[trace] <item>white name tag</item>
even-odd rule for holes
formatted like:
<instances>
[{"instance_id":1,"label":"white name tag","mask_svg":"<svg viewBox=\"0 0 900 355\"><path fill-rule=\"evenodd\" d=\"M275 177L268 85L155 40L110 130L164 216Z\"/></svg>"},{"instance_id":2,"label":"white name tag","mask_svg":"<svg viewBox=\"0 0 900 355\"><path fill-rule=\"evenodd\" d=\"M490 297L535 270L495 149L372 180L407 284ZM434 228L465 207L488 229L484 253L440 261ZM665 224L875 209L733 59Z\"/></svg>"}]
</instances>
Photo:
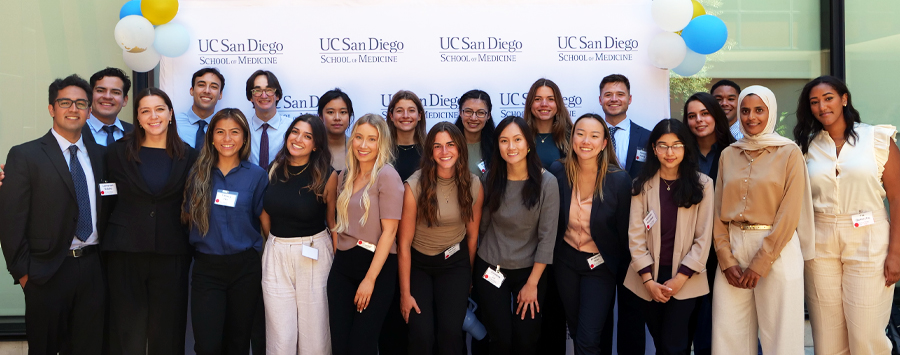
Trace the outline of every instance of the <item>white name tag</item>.
<instances>
[{"instance_id":1,"label":"white name tag","mask_svg":"<svg viewBox=\"0 0 900 355\"><path fill-rule=\"evenodd\" d=\"M637 148L637 151L635 159L639 162L645 162L647 158L647 154L645 150L640 148Z\"/></svg>"},{"instance_id":2,"label":"white name tag","mask_svg":"<svg viewBox=\"0 0 900 355\"><path fill-rule=\"evenodd\" d=\"M657 221L657 217L654 211L650 210L643 220L645 227L649 230Z\"/></svg>"},{"instance_id":3,"label":"white name tag","mask_svg":"<svg viewBox=\"0 0 900 355\"><path fill-rule=\"evenodd\" d=\"M376 248L375 244L370 243L360 240L358 240L357 245L361 247L374 253L376 249Z\"/></svg>"},{"instance_id":4,"label":"white name tag","mask_svg":"<svg viewBox=\"0 0 900 355\"><path fill-rule=\"evenodd\" d=\"M592 270L596 267L604 263L604 261L600 253L597 254L587 259L588 264L590 269Z\"/></svg>"},{"instance_id":5,"label":"white name tag","mask_svg":"<svg viewBox=\"0 0 900 355\"><path fill-rule=\"evenodd\" d=\"M115 183L101 183L99 184L100 194L102 196L112 196L117 195L117 187Z\"/></svg>"},{"instance_id":6,"label":"white name tag","mask_svg":"<svg viewBox=\"0 0 900 355\"><path fill-rule=\"evenodd\" d=\"M484 279L495 286L495 287L499 288L505 279L505 277L499 270L499 266L495 269L488 268L483 276Z\"/></svg>"},{"instance_id":7,"label":"white name tag","mask_svg":"<svg viewBox=\"0 0 900 355\"><path fill-rule=\"evenodd\" d=\"M457 243L456 244L450 247L444 251L445 259L445 260L449 258L449 257L453 255L460 250L460 245L461 244Z\"/></svg>"},{"instance_id":8,"label":"white name tag","mask_svg":"<svg viewBox=\"0 0 900 355\"><path fill-rule=\"evenodd\" d=\"M214 204L229 207L235 207L238 196L239 193L226 190L219 189L217 192Z\"/></svg>"},{"instance_id":9,"label":"white name tag","mask_svg":"<svg viewBox=\"0 0 900 355\"><path fill-rule=\"evenodd\" d=\"M486 171L486 167L484 161L480 161L477 166L479 170L483 173L487 172Z\"/></svg>"},{"instance_id":10,"label":"white name tag","mask_svg":"<svg viewBox=\"0 0 900 355\"><path fill-rule=\"evenodd\" d=\"M856 214L851 216L854 227L855 228L871 225L875 224L873 213L871 212L861 212L863 213Z\"/></svg>"},{"instance_id":11,"label":"white name tag","mask_svg":"<svg viewBox=\"0 0 900 355\"><path fill-rule=\"evenodd\" d=\"M302 255L313 260L317 260L318 258L318 251L317 249L310 246L304 245L302 245Z\"/></svg>"}]
</instances>

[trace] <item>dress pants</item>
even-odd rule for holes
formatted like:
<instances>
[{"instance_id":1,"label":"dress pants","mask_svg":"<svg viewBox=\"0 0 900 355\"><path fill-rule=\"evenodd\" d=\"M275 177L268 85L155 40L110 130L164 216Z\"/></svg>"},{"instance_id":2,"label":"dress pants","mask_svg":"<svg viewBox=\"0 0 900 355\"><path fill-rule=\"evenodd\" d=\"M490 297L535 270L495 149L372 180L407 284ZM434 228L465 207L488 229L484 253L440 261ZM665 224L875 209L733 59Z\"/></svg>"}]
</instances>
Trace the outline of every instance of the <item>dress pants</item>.
<instances>
[{"instance_id":1,"label":"dress pants","mask_svg":"<svg viewBox=\"0 0 900 355\"><path fill-rule=\"evenodd\" d=\"M532 271L532 267L517 269L500 269L505 278L499 289L482 277L488 267L496 267L496 265L490 265L481 258L476 256L474 274L476 279L473 283L473 293L478 293L479 307L483 316L482 321L490 335L489 354L494 355L505 355L514 354L519 355L540 354L537 344L541 331L542 312L538 312L533 319L530 309L523 321L520 315L515 314L518 304L517 299L518 294L527 281ZM538 305L543 303L546 292L546 278L543 274L537 286L538 296Z\"/></svg>"},{"instance_id":2,"label":"dress pants","mask_svg":"<svg viewBox=\"0 0 900 355\"><path fill-rule=\"evenodd\" d=\"M691 351L691 345L689 335L689 329L690 317L696 307L697 298L680 300L670 296L669 302L663 303L652 301L644 301L644 308L647 325L653 339L657 354L666 355L689 355ZM672 266L659 266L656 282L663 284L672 278Z\"/></svg>"},{"instance_id":3,"label":"dress pants","mask_svg":"<svg viewBox=\"0 0 900 355\"><path fill-rule=\"evenodd\" d=\"M616 330L616 353L620 355L645 355L646 333L643 306L644 300L635 295L623 285L626 273L630 271L630 265L631 257L630 252L624 251L621 257L624 262L618 266L616 290L616 302L610 307L601 336L601 354L608 355L615 354L612 350L613 344L613 328ZM614 322L613 308L618 306L618 322Z\"/></svg>"},{"instance_id":4,"label":"dress pants","mask_svg":"<svg viewBox=\"0 0 900 355\"><path fill-rule=\"evenodd\" d=\"M386 315L395 292L398 274L396 254L389 254L375 282L368 307L361 312L357 311L354 299L359 286L367 273L373 259L374 253L360 247L354 247L344 251L339 250L335 254L334 260L327 282L328 305L330 321L332 349L334 355L373 355L378 353L378 341Z\"/></svg>"},{"instance_id":5,"label":"dress pants","mask_svg":"<svg viewBox=\"0 0 900 355\"><path fill-rule=\"evenodd\" d=\"M592 271L586 261L595 254L578 251L564 242L557 245L555 252L555 270L558 289L568 326L574 345L574 354L579 355L597 355L601 353L600 344L600 338L606 319L607 313L611 312L611 306L614 302L616 279L614 275L605 264L598 265Z\"/></svg>"},{"instance_id":6,"label":"dress pants","mask_svg":"<svg viewBox=\"0 0 900 355\"><path fill-rule=\"evenodd\" d=\"M462 328L468 304L467 298L472 280L468 249L463 240L458 251L448 258L442 253L432 256L424 255L411 247L410 293L415 299L421 313L416 313L414 308L408 316L409 333L409 354L424 355L436 354L447 355L462 355L466 354Z\"/></svg>"},{"instance_id":7,"label":"dress pants","mask_svg":"<svg viewBox=\"0 0 900 355\"><path fill-rule=\"evenodd\" d=\"M331 234L324 230L318 234L307 237L281 238L270 235L264 249L262 269L263 273L262 286L266 312L267 355L314 355L331 353L331 335L329 325L327 290L327 283L334 256ZM318 260L303 256L302 251L304 246L318 250Z\"/></svg>"},{"instance_id":8,"label":"dress pants","mask_svg":"<svg viewBox=\"0 0 900 355\"><path fill-rule=\"evenodd\" d=\"M58 270L49 280L42 284L29 280L24 287L26 331L29 355L65 354L86 355L100 354L103 348L106 301L106 286L98 251L78 258L66 257Z\"/></svg>"},{"instance_id":9,"label":"dress pants","mask_svg":"<svg viewBox=\"0 0 900 355\"><path fill-rule=\"evenodd\" d=\"M184 354L185 332L187 315L188 291L188 272L192 259L190 255L166 255L151 253L108 252L108 275L110 310L110 351L112 355L124 354L177 355Z\"/></svg>"},{"instance_id":10,"label":"dress pants","mask_svg":"<svg viewBox=\"0 0 900 355\"><path fill-rule=\"evenodd\" d=\"M807 300L816 354L890 354L892 346L884 332L890 317L894 285L885 287L884 266L890 235L890 226L885 210L874 212L876 224L854 228L850 215L834 215L816 214L816 258L806 262L805 275Z\"/></svg>"},{"instance_id":11,"label":"dress pants","mask_svg":"<svg viewBox=\"0 0 900 355\"><path fill-rule=\"evenodd\" d=\"M409 337L408 339L409 329L408 325L404 320L400 308L400 291L398 282L395 286L394 295L391 301L383 323L378 345L379 351L379 355L407 355L408 351Z\"/></svg>"},{"instance_id":12,"label":"dress pants","mask_svg":"<svg viewBox=\"0 0 900 355\"><path fill-rule=\"evenodd\" d=\"M547 280L547 294L541 306L542 316L542 331L537 345L541 354L554 355L565 355L566 349L567 332L565 312L557 284L556 275L554 270L556 266L551 264L546 266L545 272Z\"/></svg>"},{"instance_id":13,"label":"dress pants","mask_svg":"<svg viewBox=\"0 0 900 355\"><path fill-rule=\"evenodd\" d=\"M759 279L757 286L753 289L736 288L730 285L721 270L717 271L713 303L713 331L712 354L756 355L757 351L757 333L764 354L783 355L804 354L803 260L798 236L794 235L781 252L779 258L774 261L767 276ZM745 270L762 245L764 237L769 234L771 230L741 230L739 226L731 225L729 230L732 252L739 263L740 269Z\"/></svg>"}]
</instances>

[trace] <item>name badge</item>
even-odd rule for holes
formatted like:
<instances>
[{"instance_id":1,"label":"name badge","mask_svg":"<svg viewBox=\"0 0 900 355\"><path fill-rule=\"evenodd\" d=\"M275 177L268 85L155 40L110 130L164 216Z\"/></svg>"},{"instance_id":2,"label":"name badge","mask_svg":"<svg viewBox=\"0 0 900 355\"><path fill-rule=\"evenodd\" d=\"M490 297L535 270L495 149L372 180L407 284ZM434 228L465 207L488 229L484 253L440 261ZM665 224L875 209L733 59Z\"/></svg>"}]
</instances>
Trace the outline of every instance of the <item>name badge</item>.
<instances>
[{"instance_id":1,"label":"name badge","mask_svg":"<svg viewBox=\"0 0 900 355\"><path fill-rule=\"evenodd\" d=\"M460 245L461 244L457 243L456 244L450 247L444 251L445 259L445 260L449 258L449 257L453 255L460 250Z\"/></svg>"},{"instance_id":2,"label":"name badge","mask_svg":"<svg viewBox=\"0 0 900 355\"><path fill-rule=\"evenodd\" d=\"M361 247L374 253L376 249L376 248L375 244L370 243L360 240L358 240L357 245Z\"/></svg>"},{"instance_id":3,"label":"name badge","mask_svg":"<svg viewBox=\"0 0 900 355\"><path fill-rule=\"evenodd\" d=\"M658 220L656 215L654 211L652 209L645 217L643 220L645 227L649 230L657 221Z\"/></svg>"},{"instance_id":4,"label":"name badge","mask_svg":"<svg viewBox=\"0 0 900 355\"><path fill-rule=\"evenodd\" d=\"M102 196L112 196L117 195L117 188L116 183L101 183L99 184L100 194Z\"/></svg>"},{"instance_id":5,"label":"name badge","mask_svg":"<svg viewBox=\"0 0 900 355\"><path fill-rule=\"evenodd\" d=\"M238 193L231 191L218 189L217 192L214 203L218 205L229 207L235 207L238 196Z\"/></svg>"},{"instance_id":6,"label":"name badge","mask_svg":"<svg viewBox=\"0 0 900 355\"><path fill-rule=\"evenodd\" d=\"M647 154L645 150L641 148L637 148L637 151L635 159L639 162L646 162L647 156Z\"/></svg>"},{"instance_id":7,"label":"name badge","mask_svg":"<svg viewBox=\"0 0 900 355\"><path fill-rule=\"evenodd\" d=\"M480 161L477 166L479 170L483 173L487 172L486 171L486 167L484 161Z\"/></svg>"},{"instance_id":8,"label":"name badge","mask_svg":"<svg viewBox=\"0 0 900 355\"><path fill-rule=\"evenodd\" d=\"M318 249L311 247L313 246L302 245L302 251L301 249L302 256L309 258L313 260L317 260L318 258Z\"/></svg>"},{"instance_id":9,"label":"name badge","mask_svg":"<svg viewBox=\"0 0 900 355\"><path fill-rule=\"evenodd\" d=\"M505 277L499 270L500 268L498 264L496 270L489 268L487 269L483 276L484 279L496 287L499 288L505 279Z\"/></svg>"},{"instance_id":10,"label":"name badge","mask_svg":"<svg viewBox=\"0 0 900 355\"><path fill-rule=\"evenodd\" d=\"M588 264L590 269L592 270L596 267L604 263L604 261L600 253L597 254L587 259Z\"/></svg>"},{"instance_id":11,"label":"name badge","mask_svg":"<svg viewBox=\"0 0 900 355\"><path fill-rule=\"evenodd\" d=\"M872 225L875 223L873 213L871 212L862 212L851 216L854 228L857 228L865 226Z\"/></svg>"}]
</instances>

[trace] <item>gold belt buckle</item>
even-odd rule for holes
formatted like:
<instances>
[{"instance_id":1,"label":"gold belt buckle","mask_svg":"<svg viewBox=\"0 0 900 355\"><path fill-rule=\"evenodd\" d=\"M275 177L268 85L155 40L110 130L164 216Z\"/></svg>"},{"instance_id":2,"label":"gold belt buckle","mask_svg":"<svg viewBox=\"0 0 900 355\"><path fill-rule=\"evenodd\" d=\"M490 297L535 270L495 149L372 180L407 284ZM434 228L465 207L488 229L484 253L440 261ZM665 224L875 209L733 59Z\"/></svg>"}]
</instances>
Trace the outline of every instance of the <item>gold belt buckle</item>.
<instances>
[{"instance_id":1,"label":"gold belt buckle","mask_svg":"<svg viewBox=\"0 0 900 355\"><path fill-rule=\"evenodd\" d=\"M740 226L741 230L770 230L772 227L769 225L755 224L741 223Z\"/></svg>"}]
</instances>

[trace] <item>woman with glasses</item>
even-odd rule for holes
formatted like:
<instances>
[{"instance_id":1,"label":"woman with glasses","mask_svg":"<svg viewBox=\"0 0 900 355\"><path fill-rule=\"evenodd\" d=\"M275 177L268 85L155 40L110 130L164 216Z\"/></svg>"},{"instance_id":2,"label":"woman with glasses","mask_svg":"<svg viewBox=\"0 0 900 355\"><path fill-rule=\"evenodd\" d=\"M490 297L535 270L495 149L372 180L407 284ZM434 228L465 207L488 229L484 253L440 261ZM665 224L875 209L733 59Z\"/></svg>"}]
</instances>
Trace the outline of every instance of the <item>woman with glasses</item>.
<instances>
[{"instance_id":1,"label":"woman with glasses","mask_svg":"<svg viewBox=\"0 0 900 355\"><path fill-rule=\"evenodd\" d=\"M803 277L804 259L811 259L815 252L812 204L806 167L802 153L794 142L775 133L777 107L774 94L766 87L750 86L739 94L740 127L744 137L722 151L716 187L713 234L720 267L714 287L712 354L757 354L757 334L764 354L800 354L804 352Z\"/></svg>"},{"instance_id":2,"label":"woman with glasses","mask_svg":"<svg viewBox=\"0 0 900 355\"><path fill-rule=\"evenodd\" d=\"M558 289L576 354L600 354L600 337L607 315L615 301L617 268L622 249L627 248L627 240L631 184L629 175L618 167L615 151L609 142L609 130L604 120L597 114L585 114L576 120L571 138L571 147L564 161L554 162L550 169L556 177L560 193L559 223L556 240L561 241L555 248L555 273Z\"/></svg>"},{"instance_id":3,"label":"woman with glasses","mask_svg":"<svg viewBox=\"0 0 900 355\"><path fill-rule=\"evenodd\" d=\"M327 147L331 154L331 165L338 173L346 168L346 158L348 137L346 132L354 116L353 106L349 96L338 88L325 92L320 98L318 102L318 115L325 125L328 141Z\"/></svg>"},{"instance_id":4,"label":"woman with glasses","mask_svg":"<svg viewBox=\"0 0 900 355\"><path fill-rule=\"evenodd\" d=\"M468 155L468 167L471 172L480 178L484 177L490 166L492 153L495 124L491 115L492 107L490 96L486 92L479 90L471 90L459 97L459 104L460 112L455 124L464 135L466 139Z\"/></svg>"},{"instance_id":5,"label":"woman with glasses","mask_svg":"<svg viewBox=\"0 0 900 355\"><path fill-rule=\"evenodd\" d=\"M690 354L689 323L697 298L709 292L706 274L706 261L710 250L714 197L713 181L703 173L698 172L695 143L688 127L676 119L664 119L650 132L648 150L654 153L655 158L648 159L633 184L629 233L629 243L632 259L625 281L625 287L644 300L645 318L658 354Z\"/></svg>"},{"instance_id":6,"label":"woman with glasses","mask_svg":"<svg viewBox=\"0 0 900 355\"><path fill-rule=\"evenodd\" d=\"M861 122L859 113L853 106L849 90L841 80L830 76L822 76L806 84L801 93L797 110L798 122L793 132L806 158L815 213L816 258L806 263L806 293L816 354L886 354L891 352L891 344L883 330L889 321L895 284L900 276L900 181L900 153L896 145L896 127L888 125L870 125ZM883 202L886 196L890 205L890 221Z\"/></svg>"}]
</instances>

